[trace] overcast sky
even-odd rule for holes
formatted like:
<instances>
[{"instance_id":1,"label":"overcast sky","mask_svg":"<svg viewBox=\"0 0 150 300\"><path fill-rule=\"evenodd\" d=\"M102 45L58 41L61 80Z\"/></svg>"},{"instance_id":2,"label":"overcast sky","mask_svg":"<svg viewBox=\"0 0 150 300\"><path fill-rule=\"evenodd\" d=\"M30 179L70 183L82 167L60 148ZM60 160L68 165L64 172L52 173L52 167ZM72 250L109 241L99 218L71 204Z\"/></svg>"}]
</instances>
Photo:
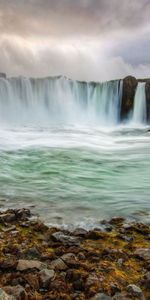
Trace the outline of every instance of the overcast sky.
<instances>
[{"instance_id":1,"label":"overcast sky","mask_svg":"<svg viewBox=\"0 0 150 300\"><path fill-rule=\"evenodd\" d=\"M84 80L96 80L101 81L123 77L129 74L139 77L150 77L150 0L0 0L0 71L6 72L10 76L14 76L18 75L39 77L62 74L75 79Z\"/></svg>"}]
</instances>

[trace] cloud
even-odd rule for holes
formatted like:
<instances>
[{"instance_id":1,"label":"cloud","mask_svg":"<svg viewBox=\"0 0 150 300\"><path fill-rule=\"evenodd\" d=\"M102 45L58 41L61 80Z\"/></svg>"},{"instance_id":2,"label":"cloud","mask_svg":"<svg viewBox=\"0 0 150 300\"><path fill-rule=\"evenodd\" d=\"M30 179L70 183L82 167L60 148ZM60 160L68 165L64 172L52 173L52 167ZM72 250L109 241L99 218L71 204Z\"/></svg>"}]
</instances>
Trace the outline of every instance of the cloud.
<instances>
[{"instance_id":1,"label":"cloud","mask_svg":"<svg viewBox=\"0 0 150 300\"><path fill-rule=\"evenodd\" d=\"M1 70L11 76L15 75L34 76L34 77L63 74L69 77L82 80L105 80L123 77L129 74L135 75L138 77L150 77L150 42L149 38L150 32L150 0L91 0L5 0L0 0L0 60Z\"/></svg>"}]
</instances>

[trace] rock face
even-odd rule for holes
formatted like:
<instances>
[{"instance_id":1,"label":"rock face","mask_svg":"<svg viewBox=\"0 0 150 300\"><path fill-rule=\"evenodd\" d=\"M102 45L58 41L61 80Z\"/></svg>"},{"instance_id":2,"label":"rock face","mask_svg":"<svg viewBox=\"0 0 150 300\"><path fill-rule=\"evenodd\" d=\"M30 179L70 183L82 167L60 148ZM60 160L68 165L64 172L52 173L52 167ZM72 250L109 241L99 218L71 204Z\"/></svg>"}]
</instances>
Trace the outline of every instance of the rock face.
<instances>
[{"instance_id":1,"label":"rock face","mask_svg":"<svg viewBox=\"0 0 150 300\"><path fill-rule=\"evenodd\" d=\"M146 83L146 93L147 107L147 119L149 123L150 121L150 81L149 79Z\"/></svg>"},{"instance_id":2,"label":"rock face","mask_svg":"<svg viewBox=\"0 0 150 300\"><path fill-rule=\"evenodd\" d=\"M138 82L136 78L131 76L129 76L123 79L123 90L122 97L121 114L121 120L126 119L129 113L132 109L133 108L134 98L136 90L136 89Z\"/></svg>"}]
</instances>

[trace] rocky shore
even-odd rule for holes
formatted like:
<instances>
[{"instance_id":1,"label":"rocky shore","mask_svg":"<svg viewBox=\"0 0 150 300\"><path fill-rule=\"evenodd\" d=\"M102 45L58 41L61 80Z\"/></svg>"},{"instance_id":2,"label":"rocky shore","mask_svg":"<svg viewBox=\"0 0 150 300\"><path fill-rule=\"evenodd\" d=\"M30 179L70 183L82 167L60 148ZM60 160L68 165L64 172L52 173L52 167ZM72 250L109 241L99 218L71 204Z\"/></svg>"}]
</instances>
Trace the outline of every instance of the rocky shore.
<instances>
[{"instance_id":1,"label":"rocky shore","mask_svg":"<svg viewBox=\"0 0 150 300\"><path fill-rule=\"evenodd\" d=\"M100 222L100 229L96 228L91 231L87 231L81 228L77 228L73 233L59 228L49 228L32 215L28 209L22 209L20 210L9 210L0 213L0 300L27 299L58 299L67 300L71 299L82 300L105 300L150 299L150 224L147 225L139 223L128 223L122 218L114 218L109 221L104 221Z\"/></svg>"}]
</instances>

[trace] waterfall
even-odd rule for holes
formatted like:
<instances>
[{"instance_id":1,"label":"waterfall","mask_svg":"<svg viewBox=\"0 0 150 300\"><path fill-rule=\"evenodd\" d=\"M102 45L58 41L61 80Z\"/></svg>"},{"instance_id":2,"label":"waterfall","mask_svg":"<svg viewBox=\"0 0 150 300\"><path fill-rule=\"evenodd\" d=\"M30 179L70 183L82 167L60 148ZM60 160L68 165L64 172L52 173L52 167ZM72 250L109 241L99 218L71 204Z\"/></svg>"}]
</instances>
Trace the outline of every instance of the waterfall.
<instances>
[{"instance_id":1,"label":"waterfall","mask_svg":"<svg viewBox=\"0 0 150 300\"><path fill-rule=\"evenodd\" d=\"M132 121L135 124L145 124L146 122L146 102L145 87L145 83L138 83L138 85L136 91L134 102L133 114Z\"/></svg>"},{"instance_id":2,"label":"waterfall","mask_svg":"<svg viewBox=\"0 0 150 300\"><path fill-rule=\"evenodd\" d=\"M122 87L122 82L118 80L101 83L73 81L64 77L52 77L40 79L26 78L18 77L20 78L0 78L0 123L13 123L27 125L35 124L44 125L53 123L55 124L60 123L64 124L69 123L79 123L98 124L106 126L118 124L120 117L120 111Z\"/></svg>"}]
</instances>

